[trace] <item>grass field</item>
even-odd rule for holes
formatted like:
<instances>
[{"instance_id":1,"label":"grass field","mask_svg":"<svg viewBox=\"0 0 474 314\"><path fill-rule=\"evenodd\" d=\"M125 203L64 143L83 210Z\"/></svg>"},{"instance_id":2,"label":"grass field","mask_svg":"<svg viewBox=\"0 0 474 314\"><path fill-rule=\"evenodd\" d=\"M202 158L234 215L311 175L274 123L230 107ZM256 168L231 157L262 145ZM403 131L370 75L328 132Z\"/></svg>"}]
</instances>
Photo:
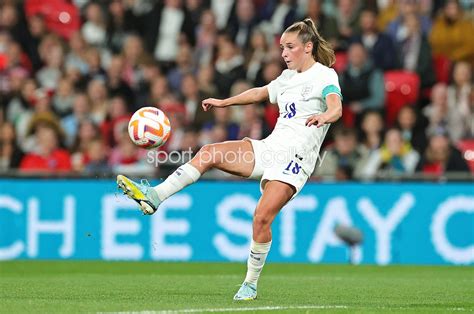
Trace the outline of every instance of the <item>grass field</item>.
<instances>
[{"instance_id":1,"label":"grass field","mask_svg":"<svg viewBox=\"0 0 474 314\"><path fill-rule=\"evenodd\" d=\"M151 313L249 312L278 312L291 313L334 312L358 313L401 312L423 312L427 313L442 312L474 311L474 267L392 266L383 267L371 266L274 264L267 264L259 284L259 298L255 301L241 303L231 300L245 274L245 264L180 263L64 262L15 261L0 263L0 313L53 313L147 311Z\"/></svg>"}]
</instances>

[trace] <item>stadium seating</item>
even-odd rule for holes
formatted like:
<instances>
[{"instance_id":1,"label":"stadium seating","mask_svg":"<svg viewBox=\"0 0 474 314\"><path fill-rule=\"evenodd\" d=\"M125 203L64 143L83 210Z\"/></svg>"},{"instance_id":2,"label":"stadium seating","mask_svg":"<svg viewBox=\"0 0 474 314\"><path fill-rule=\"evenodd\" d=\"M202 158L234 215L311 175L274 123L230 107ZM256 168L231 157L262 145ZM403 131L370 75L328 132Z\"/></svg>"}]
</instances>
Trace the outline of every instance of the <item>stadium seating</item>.
<instances>
[{"instance_id":1,"label":"stadium seating","mask_svg":"<svg viewBox=\"0 0 474 314\"><path fill-rule=\"evenodd\" d=\"M450 79L451 73L451 65L452 67L451 61L446 57L441 55L437 55L433 57L433 64L435 71L436 78L437 82L442 82L448 84Z\"/></svg>"},{"instance_id":2,"label":"stadium seating","mask_svg":"<svg viewBox=\"0 0 474 314\"><path fill-rule=\"evenodd\" d=\"M474 139L467 139L463 140L460 140L456 145L458 149L462 152L463 156L467 163L472 173L474 174Z\"/></svg>"},{"instance_id":3,"label":"stadium seating","mask_svg":"<svg viewBox=\"0 0 474 314\"><path fill-rule=\"evenodd\" d=\"M27 17L38 14L44 16L48 29L68 39L72 34L80 29L81 22L78 8L69 1L63 0L50 0L46 1L40 0L27 0L25 3L25 12Z\"/></svg>"},{"instance_id":4,"label":"stadium seating","mask_svg":"<svg viewBox=\"0 0 474 314\"><path fill-rule=\"evenodd\" d=\"M392 71L388 71L384 73L385 89L386 93L385 108L387 126L392 126L396 119L399 110L406 104L414 104L417 102L419 95L420 80L417 74L413 72L396 70Z\"/></svg>"},{"instance_id":5,"label":"stadium seating","mask_svg":"<svg viewBox=\"0 0 474 314\"><path fill-rule=\"evenodd\" d=\"M338 73L342 73L346 67L348 62L348 57L346 52L337 52L335 55L336 59L334 64L333 66L334 70Z\"/></svg>"}]
</instances>

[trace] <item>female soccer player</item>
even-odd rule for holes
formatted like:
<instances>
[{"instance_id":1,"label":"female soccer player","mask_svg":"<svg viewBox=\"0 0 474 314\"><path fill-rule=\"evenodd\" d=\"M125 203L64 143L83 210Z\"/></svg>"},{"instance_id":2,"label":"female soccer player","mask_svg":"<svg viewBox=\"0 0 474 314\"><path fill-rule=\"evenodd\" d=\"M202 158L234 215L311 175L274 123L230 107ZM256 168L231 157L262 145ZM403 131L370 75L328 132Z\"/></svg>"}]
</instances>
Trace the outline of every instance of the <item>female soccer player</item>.
<instances>
[{"instance_id":1,"label":"female soccer player","mask_svg":"<svg viewBox=\"0 0 474 314\"><path fill-rule=\"evenodd\" d=\"M278 103L280 114L278 121L271 135L261 141L247 138L237 141L229 141L204 146L191 161L181 166L163 182L157 186L151 188L147 182L137 183L119 174L116 181L120 189L132 199L136 201L144 214L153 214L164 200L198 180L202 174L213 167L229 173L243 177L261 179L260 187L262 194L254 214L253 223L253 237L247 264L248 268L246 278L233 300L254 300L257 296L257 282L271 245L271 224L284 205L299 193L314 169L319 151L330 124L338 120L342 116L341 93L336 72L329 67L335 62L334 52L320 35L311 19L307 19L295 23L285 30L280 39L282 56L288 67L279 77L265 86L250 89L238 95L223 100L211 98L203 100L202 107L206 111L214 107L224 107L235 105L253 104L268 100L273 103Z\"/></svg>"}]
</instances>

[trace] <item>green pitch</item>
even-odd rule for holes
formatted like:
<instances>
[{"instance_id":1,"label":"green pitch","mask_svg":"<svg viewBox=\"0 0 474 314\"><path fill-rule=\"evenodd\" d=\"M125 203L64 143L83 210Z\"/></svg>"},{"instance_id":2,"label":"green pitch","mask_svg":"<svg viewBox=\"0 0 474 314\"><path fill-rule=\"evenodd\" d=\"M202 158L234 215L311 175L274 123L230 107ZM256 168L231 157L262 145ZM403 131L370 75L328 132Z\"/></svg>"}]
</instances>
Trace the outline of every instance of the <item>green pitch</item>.
<instances>
[{"instance_id":1,"label":"green pitch","mask_svg":"<svg viewBox=\"0 0 474 314\"><path fill-rule=\"evenodd\" d=\"M474 267L375 266L267 264L260 281L258 300L251 302L239 303L231 300L245 274L246 265L242 264L190 263L60 262L16 261L0 263L0 313L52 313L150 311L147 313L167 313L232 312L240 311L261 313L272 312L296 313L331 312L361 313L398 312L474 312Z\"/></svg>"}]
</instances>

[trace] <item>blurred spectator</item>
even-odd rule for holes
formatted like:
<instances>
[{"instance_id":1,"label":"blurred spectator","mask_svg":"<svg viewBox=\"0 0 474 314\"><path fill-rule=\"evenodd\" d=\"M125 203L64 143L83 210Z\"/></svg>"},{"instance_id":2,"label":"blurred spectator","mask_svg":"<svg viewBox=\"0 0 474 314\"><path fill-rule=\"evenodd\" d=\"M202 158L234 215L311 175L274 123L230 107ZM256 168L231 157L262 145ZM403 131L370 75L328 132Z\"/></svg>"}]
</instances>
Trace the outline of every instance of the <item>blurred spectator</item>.
<instances>
[{"instance_id":1,"label":"blurred spectator","mask_svg":"<svg viewBox=\"0 0 474 314\"><path fill-rule=\"evenodd\" d=\"M88 65L86 61L86 54L88 50L88 46L84 38L80 32L76 32L71 35L69 42L69 51L65 58L65 66L67 69L72 68L78 69L81 74L86 74L88 70Z\"/></svg>"},{"instance_id":2,"label":"blurred spectator","mask_svg":"<svg viewBox=\"0 0 474 314\"><path fill-rule=\"evenodd\" d=\"M217 59L215 65L215 69L214 82L217 87L219 95L223 97L229 95L232 84L238 80L245 78L244 59L242 55L238 52L237 48L229 38L224 37L218 47Z\"/></svg>"},{"instance_id":3,"label":"blurred spectator","mask_svg":"<svg viewBox=\"0 0 474 314\"><path fill-rule=\"evenodd\" d=\"M14 68L16 69L11 69L0 74L0 80L9 81L8 88L0 92L0 112L7 109L15 115L17 115L18 111L22 111L23 109L28 107L28 105L23 103L23 99L21 97L21 91L23 87L24 83L27 79L30 74L21 68Z\"/></svg>"},{"instance_id":4,"label":"blurred spectator","mask_svg":"<svg viewBox=\"0 0 474 314\"><path fill-rule=\"evenodd\" d=\"M190 128L185 128L183 134L181 142L181 144L178 150L184 153L185 152L191 152L191 156L190 157L194 156L199 150L200 148L199 142L199 138L198 134L194 129ZM184 159L185 158L189 156L189 153L187 156L183 155Z\"/></svg>"},{"instance_id":5,"label":"blurred spectator","mask_svg":"<svg viewBox=\"0 0 474 314\"><path fill-rule=\"evenodd\" d=\"M466 161L463 158L461 153L451 145L446 134L442 132L432 135L429 139L428 145L420 161L417 166L417 170L422 172L425 174L429 174L438 176L450 171L469 171Z\"/></svg>"},{"instance_id":6,"label":"blurred spectator","mask_svg":"<svg viewBox=\"0 0 474 314\"><path fill-rule=\"evenodd\" d=\"M263 108L257 104L251 104L243 107L243 118L241 123L239 123L239 133L237 138L243 138L247 137L258 140L267 137L271 132L266 122L263 118Z\"/></svg>"},{"instance_id":7,"label":"blurred spectator","mask_svg":"<svg viewBox=\"0 0 474 314\"><path fill-rule=\"evenodd\" d=\"M349 46L349 42L351 37L358 33L359 33L358 24L360 14L361 4L361 0L339 0L337 3L337 13L336 17L338 26L339 34L339 38L334 50L347 50Z\"/></svg>"},{"instance_id":8,"label":"blurred spectator","mask_svg":"<svg viewBox=\"0 0 474 314\"><path fill-rule=\"evenodd\" d=\"M377 18L377 25L379 30L384 31L385 31L387 27L391 22L397 18L398 12L398 0L378 0L377 2L379 10L379 12Z\"/></svg>"},{"instance_id":9,"label":"blurred spectator","mask_svg":"<svg viewBox=\"0 0 474 314\"><path fill-rule=\"evenodd\" d=\"M81 119L79 123L75 139L71 149L72 153L82 153L86 151L87 146L90 141L100 135L100 131L99 127L93 120L89 119Z\"/></svg>"},{"instance_id":10,"label":"blurred spectator","mask_svg":"<svg viewBox=\"0 0 474 314\"><path fill-rule=\"evenodd\" d=\"M111 97L119 96L124 98L126 102L128 111L132 112L136 110L135 96L133 91L125 81L123 80L122 75L124 67L124 58L120 55L112 55L109 66L107 70L107 79L106 86L108 91L108 95Z\"/></svg>"},{"instance_id":11,"label":"blurred spectator","mask_svg":"<svg viewBox=\"0 0 474 314\"><path fill-rule=\"evenodd\" d=\"M214 47L216 43L217 37L217 31L216 18L212 10L205 10L202 14L200 21L200 23L197 27L196 34L196 44L195 49L196 59L199 66L209 64L213 61L214 57Z\"/></svg>"},{"instance_id":12,"label":"blurred spectator","mask_svg":"<svg viewBox=\"0 0 474 314\"><path fill-rule=\"evenodd\" d=\"M431 87L435 81L435 73L433 67L433 62L430 45L426 36L421 31L418 17L412 13L405 16L404 23L405 31L404 36L400 36L397 38L400 52L402 67L406 70L415 72L420 76L421 88Z\"/></svg>"},{"instance_id":13,"label":"blurred spectator","mask_svg":"<svg viewBox=\"0 0 474 314\"><path fill-rule=\"evenodd\" d=\"M20 166L20 170L24 172L43 172L50 173L52 172L71 171L71 161L69 152L67 150L60 148L60 137L59 130L51 124L45 123L39 123L35 129L35 134L37 146L36 146L34 151L25 155L22 160Z\"/></svg>"},{"instance_id":14,"label":"blurred spectator","mask_svg":"<svg viewBox=\"0 0 474 314\"><path fill-rule=\"evenodd\" d=\"M0 30L8 32L10 36L20 43L23 47L27 46L29 38L27 30L25 26L20 19L19 12L14 4L2 1L0 5Z\"/></svg>"},{"instance_id":15,"label":"blurred spectator","mask_svg":"<svg viewBox=\"0 0 474 314\"><path fill-rule=\"evenodd\" d=\"M196 26L200 23L201 17L203 13L206 9L209 9L209 1L205 0L185 0L185 10L188 12L191 23Z\"/></svg>"},{"instance_id":16,"label":"blurred spectator","mask_svg":"<svg viewBox=\"0 0 474 314\"><path fill-rule=\"evenodd\" d=\"M14 87L13 84L20 83L17 79L25 78L30 75L29 67L22 58L22 53L20 45L16 42L12 40L8 34L0 32L0 97L0 101L3 102L2 96L7 96L15 92L14 89L18 89L19 86Z\"/></svg>"},{"instance_id":17,"label":"blurred spectator","mask_svg":"<svg viewBox=\"0 0 474 314\"><path fill-rule=\"evenodd\" d=\"M59 79L58 87L52 99L52 109L60 118L64 117L72 112L74 97L73 93L74 91L72 84L70 80L66 78Z\"/></svg>"},{"instance_id":18,"label":"blurred spectator","mask_svg":"<svg viewBox=\"0 0 474 314\"><path fill-rule=\"evenodd\" d=\"M420 153L422 153L426 147L426 136L424 130L425 125L423 125L421 116L419 117L414 106L410 105L405 105L407 106L402 107L398 113L396 122L396 126L401 132L404 141L410 143L412 147Z\"/></svg>"},{"instance_id":19,"label":"blurred spectator","mask_svg":"<svg viewBox=\"0 0 474 314\"><path fill-rule=\"evenodd\" d=\"M125 40L124 44L122 48L122 52L124 59L124 67L122 76L125 82L133 89L137 89L140 85L144 79L143 75L142 70L139 66L148 56L143 48L143 44L142 40L139 36L135 35L128 35Z\"/></svg>"},{"instance_id":20,"label":"blurred spectator","mask_svg":"<svg viewBox=\"0 0 474 314\"><path fill-rule=\"evenodd\" d=\"M38 48L42 40L48 32L46 25L44 15L36 14L29 17L27 21L29 34L27 42L23 44L25 51L27 52L32 64L34 70L38 70L42 64L40 57L38 53Z\"/></svg>"},{"instance_id":21,"label":"blurred spectator","mask_svg":"<svg viewBox=\"0 0 474 314\"><path fill-rule=\"evenodd\" d=\"M367 178L374 178L379 175L383 174L388 175L408 175L414 173L416 167L419 160L419 155L411 146L408 142L404 141L401 132L397 129L392 128L388 130L385 136L384 142L381 148L373 152L370 156L364 168L361 173L362 177Z\"/></svg>"},{"instance_id":22,"label":"blurred spectator","mask_svg":"<svg viewBox=\"0 0 474 314\"><path fill-rule=\"evenodd\" d=\"M239 125L234 122L230 120L231 114L230 108L216 108L216 110L213 110L214 117L213 121L208 123L204 124L203 129L206 130L211 131L212 143L228 140L237 140L239 132Z\"/></svg>"},{"instance_id":23,"label":"blurred spectator","mask_svg":"<svg viewBox=\"0 0 474 314\"><path fill-rule=\"evenodd\" d=\"M163 68L166 72L173 64L181 45L184 41L190 44L194 44L195 40L194 33L194 26L190 18L183 9L182 0L164 0L163 4L157 3L149 14L147 26L144 37L146 46L149 52L152 53L156 60L162 63Z\"/></svg>"},{"instance_id":24,"label":"blurred spectator","mask_svg":"<svg viewBox=\"0 0 474 314\"><path fill-rule=\"evenodd\" d=\"M100 124L105 119L107 111L107 96L108 98L107 91L104 81L100 79L93 79L88 83L87 88L87 95L91 102L91 117L95 123Z\"/></svg>"},{"instance_id":25,"label":"blurred spectator","mask_svg":"<svg viewBox=\"0 0 474 314\"><path fill-rule=\"evenodd\" d=\"M102 67L101 54L98 48L93 47L89 47L85 54L85 60L87 64L87 73L83 77L83 81L85 82L84 86L86 86L88 82L94 79L105 81L106 77L106 71Z\"/></svg>"},{"instance_id":26,"label":"blurred spectator","mask_svg":"<svg viewBox=\"0 0 474 314\"><path fill-rule=\"evenodd\" d=\"M147 103L149 105L153 105L158 106L163 103L165 99L167 99L171 91L170 91L167 79L163 76L159 76L151 82L150 90L150 94Z\"/></svg>"},{"instance_id":27,"label":"blurred spectator","mask_svg":"<svg viewBox=\"0 0 474 314\"><path fill-rule=\"evenodd\" d=\"M262 139L268 136L271 132L271 130L264 118L264 107L258 103L252 103L240 108L236 107L231 107L232 113L232 120L238 123L239 131L237 138L243 138L248 137L254 139ZM253 87L246 81L237 81L232 87L231 92L231 96L239 94Z\"/></svg>"},{"instance_id":28,"label":"blurred spectator","mask_svg":"<svg viewBox=\"0 0 474 314\"><path fill-rule=\"evenodd\" d=\"M465 19L461 8L457 0L447 0L442 12L434 21L433 29L430 35L430 41L435 55L443 55L448 57L454 61L461 61L463 60L473 62L474 58L474 36L471 35L474 33L474 26L472 21Z\"/></svg>"},{"instance_id":29,"label":"blurred spectator","mask_svg":"<svg viewBox=\"0 0 474 314\"><path fill-rule=\"evenodd\" d=\"M100 137L100 132L99 128L92 120L88 119L84 119L80 121L77 134L73 145L70 150L72 152L71 161L71 165L73 170L80 172L82 172L88 160L87 157L87 151L89 143L96 138Z\"/></svg>"},{"instance_id":30,"label":"blurred spectator","mask_svg":"<svg viewBox=\"0 0 474 314\"><path fill-rule=\"evenodd\" d=\"M62 75L62 69L64 58L64 50L62 46L60 41L56 38L52 37L45 37L42 41L40 45L40 56L44 63L44 65L36 74L36 78L40 85L40 86L49 90L55 90Z\"/></svg>"},{"instance_id":31,"label":"blurred spectator","mask_svg":"<svg viewBox=\"0 0 474 314\"><path fill-rule=\"evenodd\" d=\"M177 54L176 59L176 66L171 69L168 74L167 77L171 90L179 90L181 83L182 77L186 74L191 73L192 75L195 71L194 64L192 56L192 48L186 44L181 46Z\"/></svg>"},{"instance_id":32,"label":"blurred spectator","mask_svg":"<svg viewBox=\"0 0 474 314\"><path fill-rule=\"evenodd\" d=\"M256 79L253 83L254 86L263 86L268 84L279 76L283 70L283 67L280 61L276 61L268 60L268 61L264 63L261 69L257 74L257 78Z\"/></svg>"},{"instance_id":33,"label":"blurred spectator","mask_svg":"<svg viewBox=\"0 0 474 314\"><path fill-rule=\"evenodd\" d=\"M247 50L248 54L247 53L246 67L247 71L246 73L246 77L250 82L255 82L258 74L267 58L268 49L268 45L265 33L260 30L257 27L253 32L250 39L250 46Z\"/></svg>"},{"instance_id":34,"label":"blurred spectator","mask_svg":"<svg viewBox=\"0 0 474 314\"><path fill-rule=\"evenodd\" d=\"M247 90L252 88L252 85L248 82L244 80L239 80L234 83L231 88L230 95L228 96L235 96L244 92ZM244 121L244 115L245 107L237 106L232 106L230 107L231 115L230 113L231 118L230 119L240 125L245 122ZM261 105L259 104L248 104L251 105Z\"/></svg>"},{"instance_id":35,"label":"blurred spectator","mask_svg":"<svg viewBox=\"0 0 474 314\"><path fill-rule=\"evenodd\" d=\"M348 54L349 60L347 68L340 76L340 84L344 97L344 105L348 106L351 111L357 115L356 121L360 119L360 114L366 110L373 109L381 110L384 105L385 91L383 73L374 67L370 59L368 58L367 53L363 45L359 43L355 43L350 46Z\"/></svg>"},{"instance_id":36,"label":"blurred spectator","mask_svg":"<svg viewBox=\"0 0 474 314\"><path fill-rule=\"evenodd\" d=\"M369 10L365 10L361 12L360 21L360 25L361 33L354 36L352 40L363 44L370 56L374 64L374 66L383 70L388 70L396 68L398 63L395 45L391 38L387 35L378 31L376 24L376 12Z\"/></svg>"},{"instance_id":37,"label":"blurred spectator","mask_svg":"<svg viewBox=\"0 0 474 314\"><path fill-rule=\"evenodd\" d=\"M368 155L368 151L358 144L357 133L354 129L346 128L339 128L334 133L334 144L327 149L322 155L321 164L316 168L315 175L327 179L335 179L339 181L350 180L359 177L359 173L367 161Z\"/></svg>"},{"instance_id":38,"label":"blurred spectator","mask_svg":"<svg viewBox=\"0 0 474 314\"><path fill-rule=\"evenodd\" d=\"M472 69L469 63L465 62L459 62L454 66L453 75L453 84L449 85L448 90L448 108L452 121L449 126L449 131L452 139L455 142L460 139L465 138L474 138L474 105L471 96L473 88L472 75Z\"/></svg>"},{"instance_id":39,"label":"blurred spectator","mask_svg":"<svg viewBox=\"0 0 474 314\"><path fill-rule=\"evenodd\" d=\"M59 125L58 118L51 110L51 100L49 94L43 89L38 89L34 91L33 97L30 101L30 108L27 110L22 112L17 121L16 126L18 142L24 152L29 152L33 150L36 145L35 141L36 137L30 136L37 122L42 120L45 118L51 124Z\"/></svg>"},{"instance_id":40,"label":"blurred spectator","mask_svg":"<svg viewBox=\"0 0 474 314\"><path fill-rule=\"evenodd\" d=\"M22 116L30 109L31 103L35 97L35 91L37 90L37 86L36 82L32 79L27 79L22 83L21 90L18 94L16 93L13 94L10 100L7 104L6 119L14 124L17 130L20 126L18 124Z\"/></svg>"},{"instance_id":41,"label":"blurred spectator","mask_svg":"<svg viewBox=\"0 0 474 314\"><path fill-rule=\"evenodd\" d=\"M439 83L434 85L431 92L431 100L430 104L423 109L423 114L428 121L428 125L425 131L426 134L433 134L443 132L449 132L450 114L448 107L447 86L443 83Z\"/></svg>"},{"instance_id":42,"label":"blurred spectator","mask_svg":"<svg viewBox=\"0 0 474 314\"><path fill-rule=\"evenodd\" d=\"M85 11L85 21L81 28L81 32L84 37L85 41L89 44L94 46L99 47L105 46L107 37L106 36L106 29L105 16L103 11L99 3L91 2L86 5Z\"/></svg>"},{"instance_id":43,"label":"blurred spectator","mask_svg":"<svg viewBox=\"0 0 474 314\"><path fill-rule=\"evenodd\" d=\"M108 146L112 146L116 145L115 138L117 138L118 134L123 128L128 126L128 123L132 115L127 111L127 106L124 99L119 96L115 96L109 100L107 108L107 115L100 127L103 135L104 141Z\"/></svg>"},{"instance_id":44,"label":"blurred spectator","mask_svg":"<svg viewBox=\"0 0 474 314\"><path fill-rule=\"evenodd\" d=\"M122 47L128 31L132 30L135 25L133 25L133 18L126 9L124 1L120 0L111 0L108 5L108 10L109 16L106 28L107 47L111 50L114 55L120 52Z\"/></svg>"},{"instance_id":45,"label":"blurred spectator","mask_svg":"<svg viewBox=\"0 0 474 314\"><path fill-rule=\"evenodd\" d=\"M80 86L85 82L81 82L82 78L81 74L78 68L70 67L65 69L64 70L63 77L69 80L74 87L75 90L84 90L85 88L84 86Z\"/></svg>"},{"instance_id":46,"label":"blurred spectator","mask_svg":"<svg viewBox=\"0 0 474 314\"><path fill-rule=\"evenodd\" d=\"M135 109L141 107L150 105L149 100L151 87L153 82L163 75L159 66L157 62L152 59L147 59L139 65L139 70L141 75L141 79L136 87L132 89L134 96L132 102L128 105L133 105L134 109L129 109L131 112Z\"/></svg>"},{"instance_id":47,"label":"blurred spectator","mask_svg":"<svg viewBox=\"0 0 474 314\"><path fill-rule=\"evenodd\" d=\"M105 175L109 174L112 170L108 163L108 147L104 141L99 137L93 139L88 143L87 150L87 160L85 164L83 169L86 174L93 175Z\"/></svg>"},{"instance_id":48,"label":"blurred spectator","mask_svg":"<svg viewBox=\"0 0 474 314\"><path fill-rule=\"evenodd\" d=\"M15 169L19 167L21 160L23 156L23 153L17 144L16 139L15 129L12 123L8 122L0 123L0 172L12 169Z\"/></svg>"},{"instance_id":49,"label":"blurred spectator","mask_svg":"<svg viewBox=\"0 0 474 314\"><path fill-rule=\"evenodd\" d=\"M182 142L187 129L186 124L186 111L185 107L179 104L173 104L169 103L171 104L166 104L161 108L166 114L169 118L172 130L171 134L168 140L164 146L160 147L160 150L163 150L167 152L177 151L181 151Z\"/></svg>"},{"instance_id":50,"label":"blurred spectator","mask_svg":"<svg viewBox=\"0 0 474 314\"><path fill-rule=\"evenodd\" d=\"M125 127L118 133L120 134L117 140L118 144L112 150L109 159L109 164L115 173L121 173L139 175L150 175L153 171L153 164L147 163L145 150L139 148L130 140L127 128Z\"/></svg>"},{"instance_id":51,"label":"blurred spectator","mask_svg":"<svg viewBox=\"0 0 474 314\"><path fill-rule=\"evenodd\" d=\"M206 111L202 110L201 104L202 100L212 96L205 93L199 90L198 83L194 75L190 74L185 74L181 82L181 93L183 97L184 105L186 109L186 121L195 128L200 129L204 123L208 122L212 120L213 115L211 111Z\"/></svg>"},{"instance_id":52,"label":"blurred spectator","mask_svg":"<svg viewBox=\"0 0 474 314\"><path fill-rule=\"evenodd\" d=\"M380 112L376 111L368 111L362 116L361 127L361 136L360 140L363 146L370 152L371 152L381 147L382 142L384 129L384 121L382 116Z\"/></svg>"},{"instance_id":53,"label":"blurred spectator","mask_svg":"<svg viewBox=\"0 0 474 314\"><path fill-rule=\"evenodd\" d=\"M216 17L216 25L218 30L222 30L228 25L229 19L235 7L235 0L210 0L210 7L214 16Z\"/></svg>"},{"instance_id":54,"label":"blurred spectator","mask_svg":"<svg viewBox=\"0 0 474 314\"><path fill-rule=\"evenodd\" d=\"M265 64L263 70L261 74L261 78L253 85L257 86L263 86L269 84L270 82L278 77L283 69L281 63L276 61L272 61ZM273 104L268 101L265 105L264 117L267 124L272 130L275 126L279 115L279 109L278 104Z\"/></svg>"},{"instance_id":55,"label":"blurred spectator","mask_svg":"<svg viewBox=\"0 0 474 314\"><path fill-rule=\"evenodd\" d=\"M270 0L266 2L261 11L261 19L266 20L266 22L261 26L264 27L266 33L272 36L278 36L288 27L296 20L296 9L294 4L295 0Z\"/></svg>"},{"instance_id":56,"label":"blurred spectator","mask_svg":"<svg viewBox=\"0 0 474 314\"><path fill-rule=\"evenodd\" d=\"M72 113L61 120L61 124L66 134L66 145L71 148L73 144L79 129L80 122L87 119L91 119L90 112L90 102L88 96L84 93L77 93L74 95Z\"/></svg>"},{"instance_id":57,"label":"blurred spectator","mask_svg":"<svg viewBox=\"0 0 474 314\"><path fill-rule=\"evenodd\" d=\"M200 92L201 92L208 95L215 96L217 95L217 87L215 83L214 82L214 70L213 66L209 65L202 65L199 69L197 75L198 83Z\"/></svg>"},{"instance_id":58,"label":"blurred spectator","mask_svg":"<svg viewBox=\"0 0 474 314\"><path fill-rule=\"evenodd\" d=\"M239 48L244 49L248 48L252 32L257 23L257 18L255 14L255 8L252 0L237 0L236 4L236 8L235 15L231 17L228 24L227 29L232 39L236 44Z\"/></svg>"},{"instance_id":59,"label":"blurred spectator","mask_svg":"<svg viewBox=\"0 0 474 314\"><path fill-rule=\"evenodd\" d=\"M408 30L405 24L405 20L408 15L412 15L416 16L419 20L421 31L424 35L428 35L430 32L432 24L430 17L422 14L420 8L420 4L418 0L399 0L398 3L398 16L387 26L386 32L391 36L394 41L399 41L405 37Z\"/></svg>"},{"instance_id":60,"label":"blurred spectator","mask_svg":"<svg viewBox=\"0 0 474 314\"><path fill-rule=\"evenodd\" d=\"M322 9L322 2L325 0L307 0L306 8L306 12L297 19L302 20L307 17L311 18L317 27L319 32L322 36L324 38L335 47L337 45L337 41L339 34L337 20L333 17L324 13Z\"/></svg>"}]
</instances>

